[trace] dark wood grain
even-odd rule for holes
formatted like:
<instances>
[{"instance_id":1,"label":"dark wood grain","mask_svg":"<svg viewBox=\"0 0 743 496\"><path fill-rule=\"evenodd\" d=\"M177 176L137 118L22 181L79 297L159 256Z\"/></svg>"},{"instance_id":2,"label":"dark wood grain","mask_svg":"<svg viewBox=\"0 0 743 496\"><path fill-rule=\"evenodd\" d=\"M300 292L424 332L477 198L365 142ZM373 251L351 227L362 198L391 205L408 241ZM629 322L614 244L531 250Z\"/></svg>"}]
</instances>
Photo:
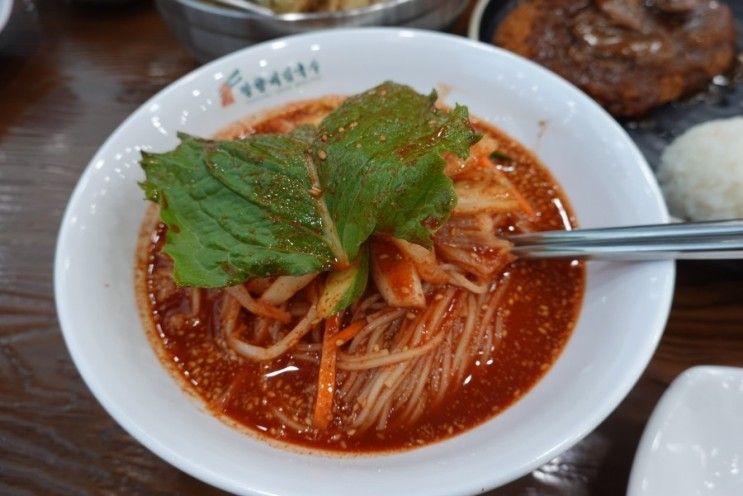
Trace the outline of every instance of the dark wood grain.
<instances>
[{"instance_id":1,"label":"dark wood grain","mask_svg":"<svg viewBox=\"0 0 743 496\"><path fill-rule=\"evenodd\" d=\"M101 409L78 375L65 348L56 319L52 289L53 252L59 222L70 192L92 154L120 121L160 88L196 67L196 63L172 37L148 0L106 8L54 0L42 1L16 0L24 12L15 15L12 29L0 39L0 285L0 494L126 494L199 495L222 494L165 464L134 441ZM495 495L622 495L625 491L633 455L649 413L670 381L684 369L697 364L743 365L743 269L740 264L680 263L678 285L669 325L651 365L625 401L599 428L571 450L522 479L491 493ZM462 33L467 20L464 16L455 29Z\"/></svg>"}]
</instances>

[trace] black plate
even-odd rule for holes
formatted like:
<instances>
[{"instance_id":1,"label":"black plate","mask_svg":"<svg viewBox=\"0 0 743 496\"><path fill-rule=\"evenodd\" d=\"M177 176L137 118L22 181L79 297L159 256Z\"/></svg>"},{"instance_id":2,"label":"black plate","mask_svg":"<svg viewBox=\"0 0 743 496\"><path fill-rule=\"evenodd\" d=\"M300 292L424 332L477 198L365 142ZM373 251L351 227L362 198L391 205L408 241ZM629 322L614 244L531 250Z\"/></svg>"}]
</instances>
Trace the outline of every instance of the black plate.
<instances>
[{"instance_id":1,"label":"black plate","mask_svg":"<svg viewBox=\"0 0 743 496\"><path fill-rule=\"evenodd\" d=\"M715 78L715 82L711 83L707 90L682 100L665 105L654 110L643 119L635 120L619 120L620 124L624 127L644 154L651 167L655 169L659 162L660 155L665 147L674 139L686 130L695 125L706 121L743 115L743 53L739 52L743 45L743 0L729 0L725 2L732 10L737 22L737 44L739 51L736 64L729 74ZM511 8L516 4L518 0L494 0L489 2L484 10L479 30L479 40L490 43L497 26Z\"/></svg>"}]
</instances>

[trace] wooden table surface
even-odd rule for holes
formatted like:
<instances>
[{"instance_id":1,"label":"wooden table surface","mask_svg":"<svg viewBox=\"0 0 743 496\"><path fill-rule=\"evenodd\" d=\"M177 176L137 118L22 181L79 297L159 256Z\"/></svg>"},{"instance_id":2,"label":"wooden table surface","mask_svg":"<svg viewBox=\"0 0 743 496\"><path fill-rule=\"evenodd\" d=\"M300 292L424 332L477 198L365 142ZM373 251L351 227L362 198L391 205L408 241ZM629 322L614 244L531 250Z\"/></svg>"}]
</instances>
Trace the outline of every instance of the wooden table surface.
<instances>
[{"instance_id":1,"label":"wooden table surface","mask_svg":"<svg viewBox=\"0 0 743 496\"><path fill-rule=\"evenodd\" d=\"M166 28L150 2L144 1L108 8L80 5L60 0L15 0L18 7L11 30L0 37L0 294L0 495L38 494L164 494L199 495L222 494L161 461L131 438L105 413L81 380L63 343L55 311L52 284L53 253L61 215L77 179L99 145L124 118L158 90L198 66ZM743 269L733 264L709 263L680 263L674 304L664 337L648 369L623 403L600 427L568 452L520 480L492 492L496 495L621 495L625 492L634 452L648 416L667 385L684 369L699 364L743 365Z\"/></svg>"}]
</instances>

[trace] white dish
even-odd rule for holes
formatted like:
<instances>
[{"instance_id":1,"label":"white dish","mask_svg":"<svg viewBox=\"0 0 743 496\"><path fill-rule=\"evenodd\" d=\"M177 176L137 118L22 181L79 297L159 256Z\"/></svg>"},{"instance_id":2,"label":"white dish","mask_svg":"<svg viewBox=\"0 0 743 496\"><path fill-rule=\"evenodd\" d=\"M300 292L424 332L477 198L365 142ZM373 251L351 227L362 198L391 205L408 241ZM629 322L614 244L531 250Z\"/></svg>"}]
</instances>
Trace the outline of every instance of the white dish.
<instances>
[{"instance_id":1,"label":"white dish","mask_svg":"<svg viewBox=\"0 0 743 496\"><path fill-rule=\"evenodd\" d=\"M689 369L678 377L664 394L655 409L643 434L632 469L627 496L690 496L743 495L743 387L743 368L702 366Z\"/></svg>"},{"instance_id":2,"label":"white dish","mask_svg":"<svg viewBox=\"0 0 743 496\"><path fill-rule=\"evenodd\" d=\"M536 387L502 414L463 435L415 450L390 455L337 458L280 450L222 423L184 392L155 355L139 321L133 290L133 259L138 230L146 205L136 182L144 177L138 165L139 150L165 151L176 144L175 130L207 137L240 117L287 102L330 94L353 94L389 79L409 84L422 92L442 83L450 89L446 101L468 104L472 113L504 129L540 156L566 190L583 227L665 222L669 219L657 184L639 151L613 119L577 89L538 66L499 49L457 37L422 31L378 28L361 30L337 30L291 37L251 47L204 66L166 88L130 116L101 147L80 179L62 221L55 262L55 290L59 316L68 348L85 381L106 410L134 437L171 464L213 485L239 494L326 495L406 494L449 495L480 492L515 479L564 451L598 425L630 390L651 357L664 327L672 294L674 271L673 262L622 264L595 263L588 268L586 299L575 332L554 367ZM308 77L280 87L268 86L267 95L252 99L235 88L235 104L221 107L219 89L238 69L244 83L295 68L302 62Z\"/></svg>"},{"instance_id":3,"label":"white dish","mask_svg":"<svg viewBox=\"0 0 743 496\"><path fill-rule=\"evenodd\" d=\"M8 23L10 17L13 10L13 0L0 0L0 31L1 33Z\"/></svg>"}]
</instances>

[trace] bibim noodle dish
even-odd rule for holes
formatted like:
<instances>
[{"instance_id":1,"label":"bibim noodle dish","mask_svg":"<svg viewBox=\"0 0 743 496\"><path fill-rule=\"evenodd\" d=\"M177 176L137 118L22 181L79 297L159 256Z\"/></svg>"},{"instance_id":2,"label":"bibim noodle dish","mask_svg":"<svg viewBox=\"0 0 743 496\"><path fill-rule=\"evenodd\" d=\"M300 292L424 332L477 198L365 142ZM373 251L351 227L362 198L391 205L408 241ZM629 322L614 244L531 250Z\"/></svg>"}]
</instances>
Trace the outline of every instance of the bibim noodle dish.
<instances>
[{"instance_id":1,"label":"bibim noodle dish","mask_svg":"<svg viewBox=\"0 0 743 496\"><path fill-rule=\"evenodd\" d=\"M215 415L272 441L325 451L367 453L415 448L456 435L490 419L522 397L552 366L567 342L578 317L584 290L584 264L568 260L518 260L510 254L506 234L576 227L569 202L551 174L529 150L499 130L470 116L467 108L438 106L435 92L425 96L406 86L388 82L349 98L334 96L294 103L236 123L209 140L181 134L178 148L163 154L144 153L141 163L147 178L141 185L152 205L143 221L136 262L136 292L143 320L161 360Z\"/></svg>"}]
</instances>

